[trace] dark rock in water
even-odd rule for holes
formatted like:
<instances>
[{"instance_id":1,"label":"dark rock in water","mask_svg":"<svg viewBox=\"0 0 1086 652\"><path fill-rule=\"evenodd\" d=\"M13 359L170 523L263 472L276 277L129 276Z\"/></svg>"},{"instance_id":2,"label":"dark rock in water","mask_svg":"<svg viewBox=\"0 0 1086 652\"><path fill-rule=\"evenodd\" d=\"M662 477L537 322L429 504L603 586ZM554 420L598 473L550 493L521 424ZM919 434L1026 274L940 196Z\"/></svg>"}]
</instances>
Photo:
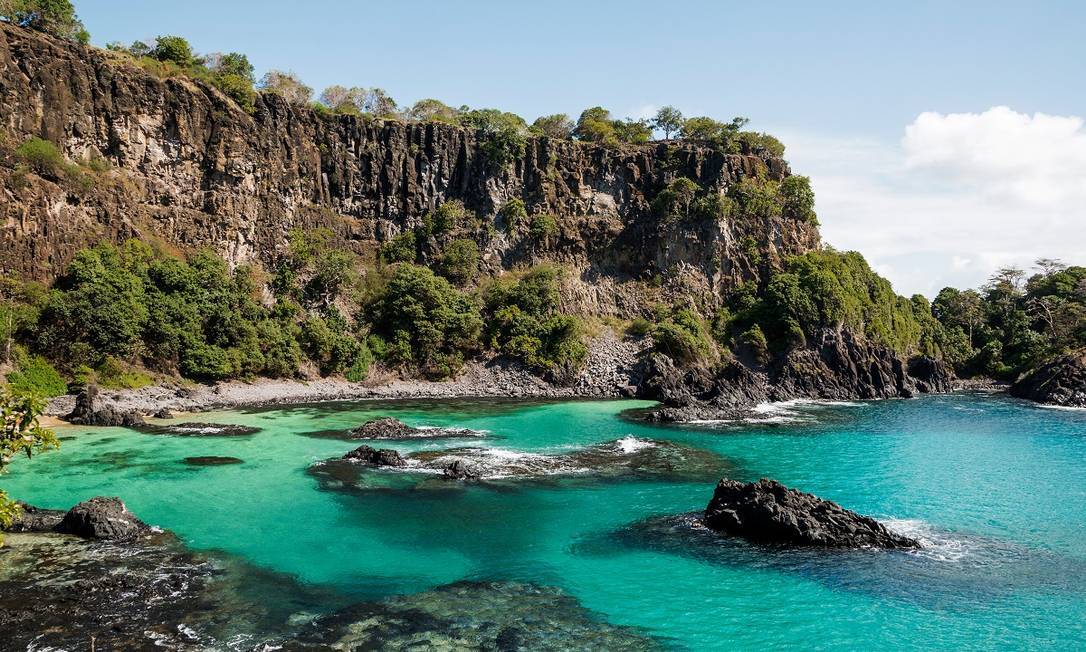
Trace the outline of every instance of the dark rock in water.
<instances>
[{"instance_id":1,"label":"dark rock in water","mask_svg":"<svg viewBox=\"0 0 1086 652\"><path fill-rule=\"evenodd\" d=\"M354 439L407 439L416 436L419 431L397 419L390 417L385 417L366 422L361 426L350 431L350 437Z\"/></svg>"},{"instance_id":2,"label":"dark rock in water","mask_svg":"<svg viewBox=\"0 0 1086 652\"><path fill-rule=\"evenodd\" d=\"M663 650L658 642L634 628L614 626L603 622L572 597L557 589L518 582L464 582L439 587L427 592L354 605L309 623L293 639L282 642L284 650L316 649L453 650Z\"/></svg>"},{"instance_id":3,"label":"dark rock in water","mask_svg":"<svg viewBox=\"0 0 1086 652\"><path fill-rule=\"evenodd\" d=\"M0 649L87 650L92 634L99 650L354 649L559 650L660 650L660 644L635 628L611 626L558 589L514 582L463 582L424 592L345 606L342 596L297 583L290 577L257 569L232 558L189 552L168 534L127 542L86 540L59 534L9 534L0 554ZM331 612L314 620L297 618L299 613Z\"/></svg>"},{"instance_id":4,"label":"dark rock in water","mask_svg":"<svg viewBox=\"0 0 1086 652\"><path fill-rule=\"evenodd\" d=\"M705 524L713 530L759 542L793 545L844 548L874 547L885 548L919 548L919 542L894 533L876 520L845 509L835 503L787 487L774 480L763 479L756 483L744 483L723 478L715 489L713 497L705 511Z\"/></svg>"},{"instance_id":5,"label":"dark rock in water","mask_svg":"<svg viewBox=\"0 0 1086 652\"><path fill-rule=\"evenodd\" d=\"M233 424L220 424L201 422L185 422L185 423L166 425L149 425L139 428L142 433L198 437L245 436L260 432L260 428Z\"/></svg>"},{"instance_id":6,"label":"dark rock in water","mask_svg":"<svg viewBox=\"0 0 1086 652\"><path fill-rule=\"evenodd\" d=\"M183 458L185 463L192 466L216 466L223 465L242 464L243 460L235 457L213 456L196 456Z\"/></svg>"},{"instance_id":7,"label":"dark rock in water","mask_svg":"<svg viewBox=\"0 0 1086 652\"><path fill-rule=\"evenodd\" d=\"M1070 354L1057 358L1026 374L1015 382L1010 389L1011 395L1043 403L1068 407L1086 407L1086 347Z\"/></svg>"},{"instance_id":8,"label":"dark rock in water","mask_svg":"<svg viewBox=\"0 0 1086 652\"><path fill-rule=\"evenodd\" d=\"M39 508L19 502L20 513L5 531L18 533L25 532L48 532L55 531L63 520L66 513L62 510L52 510Z\"/></svg>"},{"instance_id":9,"label":"dark rock in water","mask_svg":"<svg viewBox=\"0 0 1086 652\"><path fill-rule=\"evenodd\" d=\"M409 426L401 421L390 416L369 421L359 427L349 431L348 439L389 440L436 439L445 438L472 437L481 437L484 433L467 429L447 428L417 428Z\"/></svg>"},{"instance_id":10,"label":"dark rock in water","mask_svg":"<svg viewBox=\"0 0 1086 652\"><path fill-rule=\"evenodd\" d=\"M343 459L351 460L375 466L380 466L401 467L406 466L407 462L398 451L390 449L376 449L367 445L363 445L351 451L344 455Z\"/></svg>"},{"instance_id":11,"label":"dark rock in water","mask_svg":"<svg viewBox=\"0 0 1086 652\"><path fill-rule=\"evenodd\" d=\"M130 513L120 499L113 497L96 497L79 504L69 510L57 528L61 532L93 539L120 540L130 540L150 532L151 528Z\"/></svg>"},{"instance_id":12,"label":"dark rock in water","mask_svg":"<svg viewBox=\"0 0 1086 652\"><path fill-rule=\"evenodd\" d=\"M173 415L168 408L163 407L153 414L154 418L163 419L169 419L173 418Z\"/></svg>"},{"instance_id":13,"label":"dark rock in water","mask_svg":"<svg viewBox=\"0 0 1086 652\"><path fill-rule=\"evenodd\" d=\"M465 480L478 480L483 476L484 470L480 465L475 464L468 460L460 458L455 458L448 461L441 466L443 473L443 477L450 479Z\"/></svg>"},{"instance_id":14,"label":"dark rock in water","mask_svg":"<svg viewBox=\"0 0 1086 652\"><path fill-rule=\"evenodd\" d=\"M75 406L71 413L63 418L73 424L93 426L106 426L139 427L145 424L143 416L134 411L122 412L111 406L101 407L97 405L99 389L94 385L89 385L77 396Z\"/></svg>"}]
</instances>

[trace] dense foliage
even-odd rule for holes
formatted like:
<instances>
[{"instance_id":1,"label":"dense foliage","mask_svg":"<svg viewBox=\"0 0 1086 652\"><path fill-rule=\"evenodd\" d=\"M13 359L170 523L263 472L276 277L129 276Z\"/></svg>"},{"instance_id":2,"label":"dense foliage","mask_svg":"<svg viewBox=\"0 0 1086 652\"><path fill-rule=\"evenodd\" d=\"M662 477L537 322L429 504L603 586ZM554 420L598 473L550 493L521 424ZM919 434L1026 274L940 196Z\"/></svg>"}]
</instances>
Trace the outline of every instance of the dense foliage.
<instances>
[{"instance_id":1,"label":"dense foliage","mask_svg":"<svg viewBox=\"0 0 1086 652\"><path fill-rule=\"evenodd\" d=\"M0 473L3 473L15 457L25 455L28 459L34 455L59 446L59 442L53 431L40 425L39 418L45 407L45 403L40 397L3 387L0 391ZM0 531L10 525L18 515L21 508L0 489ZM0 546L4 541L0 535Z\"/></svg>"},{"instance_id":2,"label":"dense foliage","mask_svg":"<svg viewBox=\"0 0 1086 652\"><path fill-rule=\"evenodd\" d=\"M89 41L89 34L75 13L74 6L70 0L0 0L0 17L11 23L38 30L85 44Z\"/></svg>"},{"instance_id":3,"label":"dense foliage","mask_svg":"<svg viewBox=\"0 0 1086 652\"><path fill-rule=\"evenodd\" d=\"M953 360L959 373L965 375L982 374L1010 380L1061 353L1086 346L1086 267L1065 265L1057 261L1042 259L1037 262L1037 272L1028 278L1022 269L1002 268L979 291L944 288L932 303L932 312L957 344Z\"/></svg>"}]
</instances>

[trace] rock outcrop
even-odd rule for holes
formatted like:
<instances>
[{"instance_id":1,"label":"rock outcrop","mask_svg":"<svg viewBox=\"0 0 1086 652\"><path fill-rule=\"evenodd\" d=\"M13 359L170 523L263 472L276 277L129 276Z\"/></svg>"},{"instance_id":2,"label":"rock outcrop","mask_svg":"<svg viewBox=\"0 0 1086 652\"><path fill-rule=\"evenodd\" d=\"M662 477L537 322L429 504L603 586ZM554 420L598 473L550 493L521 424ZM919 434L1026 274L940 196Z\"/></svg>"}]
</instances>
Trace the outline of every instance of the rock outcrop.
<instances>
[{"instance_id":1,"label":"rock outcrop","mask_svg":"<svg viewBox=\"0 0 1086 652\"><path fill-rule=\"evenodd\" d=\"M825 329L818 339L804 347L793 349L762 367L750 367L737 360L727 360L714 369L704 367L680 368L668 357L658 354L649 355L640 371L644 379L639 388L642 397L662 400L664 406L649 413L649 419L661 421L687 421L699 419L724 419L745 417L759 403L806 399L834 400L908 398L920 393L943 393L952 391L953 373L943 362L925 357L906 359L885 346L871 341L847 329Z\"/></svg>"},{"instance_id":2,"label":"rock outcrop","mask_svg":"<svg viewBox=\"0 0 1086 652\"><path fill-rule=\"evenodd\" d=\"M120 411L111 406L99 407L97 404L99 391L96 385L89 385L77 396L74 409L63 418L73 424L95 426L132 427L145 426L145 421L142 415L133 411Z\"/></svg>"},{"instance_id":3,"label":"rock outcrop","mask_svg":"<svg viewBox=\"0 0 1086 652\"><path fill-rule=\"evenodd\" d=\"M1074 352L1051 361L1023 376L1011 386L1010 393L1014 396L1057 406L1086 408L1086 348Z\"/></svg>"},{"instance_id":4,"label":"rock outcrop","mask_svg":"<svg viewBox=\"0 0 1086 652\"><path fill-rule=\"evenodd\" d=\"M130 512L119 498L111 497L96 497L75 506L68 511L57 528L57 531L91 539L120 540L130 540L150 532L151 528Z\"/></svg>"},{"instance_id":5,"label":"rock outcrop","mask_svg":"<svg viewBox=\"0 0 1086 652\"><path fill-rule=\"evenodd\" d=\"M343 459L349 460L369 465L376 466L401 467L406 466L407 462L398 451L391 449L376 449L367 445L363 445L349 452L343 456Z\"/></svg>"},{"instance_id":6,"label":"rock outcrop","mask_svg":"<svg viewBox=\"0 0 1086 652\"><path fill-rule=\"evenodd\" d=\"M879 548L918 548L920 543L912 539L893 533L878 521L843 508L835 503L787 487L774 480L763 479L755 483L743 483L728 479L721 479L704 514L704 522L710 529L756 542L803 546L842 548L874 547Z\"/></svg>"},{"instance_id":7,"label":"rock outcrop","mask_svg":"<svg viewBox=\"0 0 1086 652\"><path fill-rule=\"evenodd\" d=\"M412 427L392 417L382 417L368 422L348 432L348 439L371 440L403 440L453 438L468 437L482 437L485 433L475 430L456 428L442 428L434 427L418 428Z\"/></svg>"}]
</instances>

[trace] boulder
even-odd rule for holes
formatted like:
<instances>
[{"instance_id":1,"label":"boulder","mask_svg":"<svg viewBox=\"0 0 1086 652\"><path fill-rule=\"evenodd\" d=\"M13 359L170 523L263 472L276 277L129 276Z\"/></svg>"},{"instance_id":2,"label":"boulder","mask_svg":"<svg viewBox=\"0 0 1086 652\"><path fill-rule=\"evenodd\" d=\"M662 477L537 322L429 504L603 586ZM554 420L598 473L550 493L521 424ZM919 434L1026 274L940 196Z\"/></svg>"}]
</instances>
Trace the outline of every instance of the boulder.
<instances>
[{"instance_id":1,"label":"boulder","mask_svg":"<svg viewBox=\"0 0 1086 652\"><path fill-rule=\"evenodd\" d=\"M350 431L350 438L355 439L407 439L419 436L421 431L391 417L386 417L369 421L361 426Z\"/></svg>"},{"instance_id":2,"label":"boulder","mask_svg":"<svg viewBox=\"0 0 1086 652\"><path fill-rule=\"evenodd\" d=\"M384 466L401 467L406 466L407 463L405 459L398 451L390 449L376 449L367 445L363 445L351 451L344 455L343 459L355 461L365 464L377 466Z\"/></svg>"},{"instance_id":3,"label":"boulder","mask_svg":"<svg viewBox=\"0 0 1086 652\"><path fill-rule=\"evenodd\" d=\"M141 431L150 434L156 434L193 437L214 437L247 436L260 432L260 428L235 424L222 424L203 422L184 422L186 423L163 425L144 425L137 428Z\"/></svg>"},{"instance_id":4,"label":"boulder","mask_svg":"<svg viewBox=\"0 0 1086 652\"><path fill-rule=\"evenodd\" d=\"M173 415L167 407L163 407L154 413L153 417L160 419L169 419L173 418Z\"/></svg>"},{"instance_id":5,"label":"boulder","mask_svg":"<svg viewBox=\"0 0 1086 652\"><path fill-rule=\"evenodd\" d=\"M115 497L96 497L72 507L63 518L58 527L58 531L91 539L129 540L150 532L150 527L131 514L121 500Z\"/></svg>"},{"instance_id":6,"label":"boulder","mask_svg":"<svg viewBox=\"0 0 1086 652\"><path fill-rule=\"evenodd\" d=\"M723 478L717 486L704 514L705 524L712 530L734 536L739 536L755 542L818 547L847 548L918 548L919 544L916 540L893 533L878 521L843 508L835 503L789 488L774 480L763 479L755 483L745 483Z\"/></svg>"},{"instance_id":7,"label":"boulder","mask_svg":"<svg viewBox=\"0 0 1086 652\"><path fill-rule=\"evenodd\" d=\"M1011 386L1010 393L1014 396L1052 405L1086 408L1086 347L1070 354L1059 357L1024 375Z\"/></svg>"},{"instance_id":8,"label":"boulder","mask_svg":"<svg viewBox=\"0 0 1086 652\"><path fill-rule=\"evenodd\" d=\"M64 419L74 424L91 426L138 427L145 425L144 417L136 411L121 411L111 406L102 407L98 405L98 388L94 385L89 385L77 396L74 409Z\"/></svg>"}]
</instances>

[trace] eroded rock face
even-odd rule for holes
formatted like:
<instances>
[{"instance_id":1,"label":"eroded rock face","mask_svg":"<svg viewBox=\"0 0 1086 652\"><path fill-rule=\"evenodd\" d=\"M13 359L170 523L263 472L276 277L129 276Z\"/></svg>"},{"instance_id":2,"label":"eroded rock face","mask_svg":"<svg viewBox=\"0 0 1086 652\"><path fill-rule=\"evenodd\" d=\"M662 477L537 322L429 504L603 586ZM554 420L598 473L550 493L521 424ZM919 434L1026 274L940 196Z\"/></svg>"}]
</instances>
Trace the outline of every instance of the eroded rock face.
<instances>
[{"instance_id":1,"label":"eroded rock face","mask_svg":"<svg viewBox=\"0 0 1086 652\"><path fill-rule=\"evenodd\" d=\"M646 288L626 281L663 275L677 289L716 298L739 283L759 280L762 268L819 246L817 227L802 220L740 216L663 224L650 211L650 199L674 177L688 177L712 193L754 173L780 179L790 173L785 161L758 154L726 154L688 144L658 144L618 148L532 137L507 167L492 165L478 133L450 125L371 120L353 116L324 117L272 94L260 94L250 115L207 84L179 77L160 79L107 53L0 23L0 122L16 144L33 135L55 142L71 161L100 156L112 166L90 190L31 174L16 184L11 169L0 165L0 233L0 266L11 273L47 280L56 274L78 249L101 242L153 236L183 251L211 247L232 262L271 265L292 229L329 228L335 245L368 255L381 243L419 225L424 214L446 200L457 199L498 228L478 233L484 266L491 272L550 258L576 270L562 299L564 310L633 317L644 311ZM532 213L550 213L558 218L559 234L543 248L527 235L527 227L506 225L494 216L509 198L521 198ZM743 243L757 242L757 258Z\"/></svg>"},{"instance_id":2,"label":"eroded rock face","mask_svg":"<svg viewBox=\"0 0 1086 652\"><path fill-rule=\"evenodd\" d=\"M819 337L804 347L792 350L761 368L752 368L737 360L727 360L714 369L703 367L682 370L666 356L657 353L647 356L641 392L643 397L661 400L665 406L650 413L649 419L661 421L688 421L700 419L730 419L742 417L760 403L798 399L851 400L858 399L908 398L920 393L941 393L952 391L953 374L943 362L924 357L907 360L885 346L873 342L847 329L825 329Z\"/></svg>"},{"instance_id":3,"label":"eroded rock face","mask_svg":"<svg viewBox=\"0 0 1086 652\"><path fill-rule=\"evenodd\" d=\"M757 542L791 545L840 548L919 548L918 541L893 533L876 520L845 509L835 503L787 487L774 480L763 479L755 483L744 483L728 479L721 479L705 511L704 522L711 529Z\"/></svg>"},{"instance_id":4,"label":"eroded rock face","mask_svg":"<svg viewBox=\"0 0 1086 652\"><path fill-rule=\"evenodd\" d=\"M1011 386L1010 393L1016 397L1029 399L1042 403L1067 407L1079 407L1086 408L1086 349L1081 349L1075 352L1058 358L1023 376Z\"/></svg>"},{"instance_id":5,"label":"eroded rock face","mask_svg":"<svg viewBox=\"0 0 1086 652\"><path fill-rule=\"evenodd\" d=\"M57 528L57 531L91 539L118 540L130 540L150 532L151 528L130 512L119 498L111 497L95 497L73 507L67 512Z\"/></svg>"}]
</instances>

